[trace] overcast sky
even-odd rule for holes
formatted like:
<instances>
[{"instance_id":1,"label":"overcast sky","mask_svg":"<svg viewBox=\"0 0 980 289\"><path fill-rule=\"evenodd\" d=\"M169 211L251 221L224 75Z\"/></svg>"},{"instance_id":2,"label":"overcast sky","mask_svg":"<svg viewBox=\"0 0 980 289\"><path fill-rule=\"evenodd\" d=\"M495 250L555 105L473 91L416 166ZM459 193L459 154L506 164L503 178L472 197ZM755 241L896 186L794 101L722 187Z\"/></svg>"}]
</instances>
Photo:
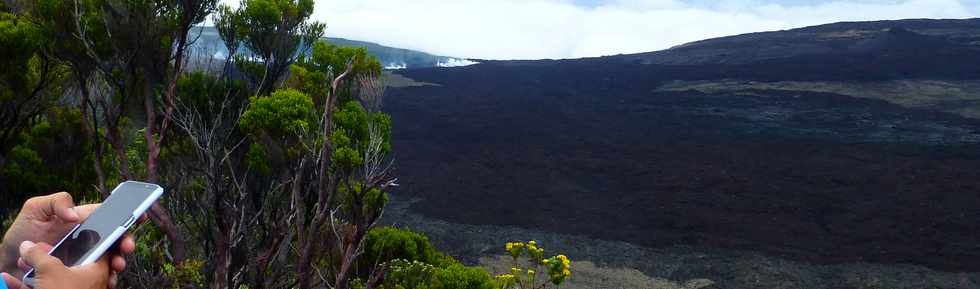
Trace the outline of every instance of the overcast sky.
<instances>
[{"instance_id":1,"label":"overcast sky","mask_svg":"<svg viewBox=\"0 0 980 289\"><path fill-rule=\"evenodd\" d=\"M419 50L440 55L485 59L517 59L572 58L652 51L707 38L751 32L786 29L832 22L913 18L967 18L980 16L980 0L664 0L318 0L313 18L326 23L328 36L375 42L390 46Z\"/></svg>"}]
</instances>

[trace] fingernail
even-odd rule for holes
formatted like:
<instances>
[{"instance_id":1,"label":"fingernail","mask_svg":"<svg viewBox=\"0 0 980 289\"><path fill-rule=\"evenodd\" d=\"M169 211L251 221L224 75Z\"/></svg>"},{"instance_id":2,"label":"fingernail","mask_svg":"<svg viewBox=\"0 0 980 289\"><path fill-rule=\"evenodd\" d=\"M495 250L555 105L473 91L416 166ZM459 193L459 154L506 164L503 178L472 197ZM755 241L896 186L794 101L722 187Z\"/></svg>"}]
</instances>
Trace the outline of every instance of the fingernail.
<instances>
[{"instance_id":1,"label":"fingernail","mask_svg":"<svg viewBox=\"0 0 980 289\"><path fill-rule=\"evenodd\" d=\"M25 252L31 249L37 245L34 242L30 241L24 241L20 244L19 251L21 252Z\"/></svg>"},{"instance_id":2,"label":"fingernail","mask_svg":"<svg viewBox=\"0 0 980 289\"><path fill-rule=\"evenodd\" d=\"M79 215L74 207L69 209L68 216L74 218L75 220L79 220L80 219L80 215Z\"/></svg>"}]
</instances>

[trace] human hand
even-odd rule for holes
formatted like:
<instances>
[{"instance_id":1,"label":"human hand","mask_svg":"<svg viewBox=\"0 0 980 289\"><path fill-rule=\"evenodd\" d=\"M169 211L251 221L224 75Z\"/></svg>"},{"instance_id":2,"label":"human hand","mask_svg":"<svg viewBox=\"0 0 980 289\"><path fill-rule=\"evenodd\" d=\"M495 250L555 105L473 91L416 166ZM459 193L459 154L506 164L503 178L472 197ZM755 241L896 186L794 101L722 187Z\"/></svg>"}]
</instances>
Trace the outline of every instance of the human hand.
<instances>
[{"instance_id":1,"label":"human hand","mask_svg":"<svg viewBox=\"0 0 980 289\"><path fill-rule=\"evenodd\" d=\"M45 243L34 243L30 241L25 241L18 247L21 259L25 264L35 269L33 289L101 289L113 287L115 282L109 267L109 255L104 256L94 263L82 266L70 267L65 266L60 260L48 254L52 246ZM31 289L9 274L3 274L4 281L10 289Z\"/></svg>"},{"instance_id":2,"label":"human hand","mask_svg":"<svg viewBox=\"0 0 980 289\"><path fill-rule=\"evenodd\" d=\"M23 260L18 260L19 245L25 241L52 244L56 243L76 225L88 217L100 205L96 204L75 207L72 196L63 192L50 195L32 198L26 202L14 222L6 233L0 246L0 271L9 272L3 279L20 280L28 268ZM132 254L135 250L135 239L130 235L126 233L114 250L107 253L112 275L110 285L115 285L115 275L125 269L126 263L124 256ZM19 288L13 286L9 288Z\"/></svg>"}]
</instances>

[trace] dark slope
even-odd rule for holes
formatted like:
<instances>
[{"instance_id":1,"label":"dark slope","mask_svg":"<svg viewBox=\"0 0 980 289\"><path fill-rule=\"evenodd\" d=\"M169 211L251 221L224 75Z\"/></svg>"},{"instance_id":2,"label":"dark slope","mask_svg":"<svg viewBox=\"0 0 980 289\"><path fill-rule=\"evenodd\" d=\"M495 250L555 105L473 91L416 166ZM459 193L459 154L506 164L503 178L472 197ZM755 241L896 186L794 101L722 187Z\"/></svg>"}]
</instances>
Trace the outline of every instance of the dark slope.
<instances>
[{"instance_id":1,"label":"dark slope","mask_svg":"<svg viewBox=\"0 0 980 289\"><path fill-rule=\"evenodd\" d=\"M620 56L625 60L651 64L682 65L705 64L743 64L769 60L816 54L833 55L858 55L869 52L886 52L901 53L906 52L927 53L929 49L939 49L938 53L951 53L969 48L976 49L980 39L980 19L948 20L914 19L912 20L857 22L845 22L781 31L754 33L693 42L662 51Z\"/></svg>"},{"instance_id":2,"label":"dark slope","mask_svg":"<svg viewBox=\"0 0 980 289\"><path fill-rule=\"evenodd\" d=\"M416 208L428 215L466 223L515 225L655 246L674 244L719 246L753 250L818 263L860 261L914 263L951 271L980 271L980 129L980 121L932 109L903 106L881 100L823 92L763 89L731 91L662 90L663 85L679 80L814 81L869 82L909 78L972 81L980 78L980 53L959 38L919 33L892 22L889 28L873 36L851 40L846 49L782 57L764 57L740 63L694 62L688 65L648 64L630 56L554 61L491 62L462 68L410 70L403 73L419 81L442 85L390 89L385 103L397 126L393 141L404 191L425 198ZM846 30L873 24L858 23L804 28ZM747 59L734 50L728 52L735 59ZM916 25L947 23L915 20Z\"/></svg>"}]
</instances>

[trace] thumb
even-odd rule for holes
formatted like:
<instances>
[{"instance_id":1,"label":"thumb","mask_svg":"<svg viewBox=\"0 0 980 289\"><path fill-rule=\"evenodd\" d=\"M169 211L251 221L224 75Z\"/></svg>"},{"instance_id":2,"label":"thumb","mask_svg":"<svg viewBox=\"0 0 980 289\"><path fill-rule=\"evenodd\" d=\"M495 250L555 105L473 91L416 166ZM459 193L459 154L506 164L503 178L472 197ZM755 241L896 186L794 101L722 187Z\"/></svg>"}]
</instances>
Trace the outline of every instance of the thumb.
<instances>
[{"instance_id":1,"label":"thumb","mask_svg":"<svg viewBox=\"0 0 980 289\"><path fill-rule=\"evenodd\" d=\"M81 275L78 276L85 276L93 280L104 280L107 282L109 281L112 273L110 270L109 261L109 256L104 256L97 261L97 262L90 264L82 266L70 268L69 270L72 270Z\"/></svg>"},{"instance_id":2,"label":"thumb","mask_svg":"<svg viewBox=\"0 0 980 289\"><path fill-rule=\"evenodd\" d=\"M22 260L28 265L34 268L39 273L45 272L53 269L66 267L61 261L55 257L49 255L50 246L43 243L36 244L30 241L25 241L21 243L19 250Z\"/></svg>"}]
</instances>

